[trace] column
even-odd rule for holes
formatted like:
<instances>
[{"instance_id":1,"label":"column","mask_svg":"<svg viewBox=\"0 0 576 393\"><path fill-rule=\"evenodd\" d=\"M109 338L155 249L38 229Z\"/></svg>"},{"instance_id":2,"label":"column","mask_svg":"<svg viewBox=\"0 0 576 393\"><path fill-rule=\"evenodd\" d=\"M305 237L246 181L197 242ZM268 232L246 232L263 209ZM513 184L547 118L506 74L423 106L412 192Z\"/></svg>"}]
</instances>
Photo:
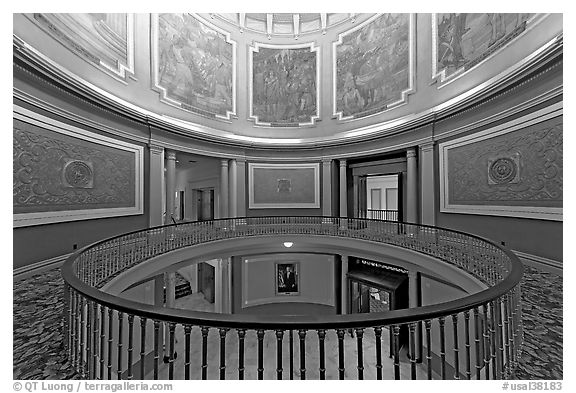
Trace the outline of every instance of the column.
<instances>
[{"instance_id":1,"label":"column","mask_svg":"<svg viewBox=\"0 0 576 393\"><path fill-rule=\"evenodd\" d=\"M238 194L237 179L237 163L236 159L231 159L229 165L229 216L233 218L238 216L237 213Z\"/></svg>"},{"instance_id":2,"label":"column","mask_svg":"<svg viewBox=\"0 0 576 393\"><path fill-rule=\"evenodd\" d=\"M220 187L219 204L220 209L219 214L219 218L224 218L228 217L228 187L229 183L228 176L228 159L222 159L221 162Z\"/></svg>"},{"instance_id":3,"label":"column","mask_svg":"<svg viewBox=\"0 0 576 393\"><path fill-rule=\"evenodd\" d=\"M348 284L347 280L348 266L348 255L341 255L341 314L347 314L349 310L348 309Z\"/></svg>"},{"instance_id":4,"label":"column","mask_svg":"<svg viewBox=\"0 0 576 393\"><path fill-rule=\"evenodd\" d=\"M421 174L421 224L434 226L436 225L435 216L435 206L436 196L434 188L435 184L434 155L434 142L430 142L420 146L420 157L419 161Z\"/></svg>"},{"instance_id":5,"label":"column","mask_svg":"<svg viewBox=\"0 0 576 393\"><path fill-rule=\"evenodd\" d=\"M347 167L347 163L345 159L341 159L339 164L340 180L340 217L347 217L348 214L347 209L347 175L346 171Z\"/></svg>"},{"instance_id":6,"label":"column","mask_svg":"<svg viewBox=\"0 0 576 393\"><path fill-rule=\"evenodd\" d=\"M163 202L164 178L164 148L158 145L150 144L149 149L150 153L149 162L149 226L152 227L164 225L163 218L163 213L164 209Z\"/></svg>"},{"instance_id":7,"label":"column","mask_svg":"<svg viewBox=\"0 0 576 393\"><path fill-rule=\"evenodd\" d=\"M176 151L167 150L166 153L166 211L165 224L171 224L175 209L175 177Z\"/></svg>"},{"instance_id":8,"label":"column","mask_svg":"<svg viewBox=\"0 0 576 393\"><path fill-rule=\"evenodd\" d=\"M407 151L407 197L406 214L405 221L411 223L417 223L417 208L418 210L417 202L417 171L416 152L414 148L409 148Z\"/></svg>"},{"instance_id":9,"label":"column","mask_svg":"<svg viewBox=\"0 0 576 393\"><path fill-rule=\"evenodd\" d=\"M246 161L243 157L236 160L237 166L237 207L237 217L246 217L246 189L247 185L246 172Z\"/></svg>"},{"instance_id":10,"label":"column","mask_svg":"<svg viewBox=\"0 0 576 393\"><path fill-rule=\"evenodd\" d=\"M332 159L323 159L322 162L322 211L322 216L332 216L332 192L331 194L332 186L332 178L331 171Z\"/></svg>"},{"instance_id":11,"label":"column","mask_svg":"<svg viewBox=\"0 0 576 393\"><path fill-rule=\"evenodd\" d=\"M165 306L168 308L174 308L175 302L175 272L168 272L164 274L164 282L166 290L166 299ZM168 323L164 323L165 327L164 335L165 339L164 344L164 361L168 361L170 353L170 334L169 327Z\"/></svg>"}]
</instances>

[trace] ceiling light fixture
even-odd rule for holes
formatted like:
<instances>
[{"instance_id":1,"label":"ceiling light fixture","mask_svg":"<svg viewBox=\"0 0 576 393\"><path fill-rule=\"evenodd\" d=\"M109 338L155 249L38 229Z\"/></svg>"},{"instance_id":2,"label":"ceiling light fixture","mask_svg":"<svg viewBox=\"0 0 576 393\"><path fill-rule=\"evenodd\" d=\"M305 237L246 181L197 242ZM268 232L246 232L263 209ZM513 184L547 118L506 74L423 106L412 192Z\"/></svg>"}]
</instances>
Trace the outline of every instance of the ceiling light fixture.
<instances>
[{"instance_id":1,"label":"ceiling light fixture","mask_svg":"<svg viewBox=\"0 0 576 393\"><path fill-rule=\"evenodd\" d=\"M283 243L284 247L289 248L293 246L293 242L285 242Z\"/></svg>"}]
</instances>

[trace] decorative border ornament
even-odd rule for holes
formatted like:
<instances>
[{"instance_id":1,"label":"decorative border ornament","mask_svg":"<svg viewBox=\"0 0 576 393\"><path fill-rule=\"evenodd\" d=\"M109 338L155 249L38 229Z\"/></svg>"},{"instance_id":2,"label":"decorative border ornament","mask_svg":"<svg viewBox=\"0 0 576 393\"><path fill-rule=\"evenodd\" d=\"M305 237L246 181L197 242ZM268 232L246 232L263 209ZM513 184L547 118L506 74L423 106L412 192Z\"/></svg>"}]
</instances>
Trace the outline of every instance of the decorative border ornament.
<instances>
[{"instance_id":1,"label":"decorative border ornament","mask_svg":"<svg viewBox=\"0 0 576 393\"><path fill-rule=\"evenodd\" d=\"M332 43L332 95L333 117L340 121L363 119L382 113L408 103L408 95L415 92L415 56L416 18L416 14L413 13L409 14L409 39L408 88L402 91L400 99L385 105L383 109L376 112L371 110L348 116L344 116L343 112L337 110L337 47L343 43L343 38L348 35L368 25L384 15L380 13L375 15L351 29L339 34L337 41Z\"/></svg>"},{"instance_id":2,"label":"decorative border ornament","mask_svg":"<svg viewBox=\"0 0 576 393\"><path fill-rule=\"evenodd\" d=\"M237 42L231 39L231 34L207 21L197 14L193 13L188 13L200 23L217 32L225 37L225 41L232 46L232 77L231 110L227 110L225 115L217 114L201 108L194 107L184 102L169 97L166 88L160 85L159 68L160 57L159 50L159 14L151 14L151 67L152 89L160 92L160 101L167 104L193 114L200 115L205 117L214 118L222 120L230 120L237 115L237 99L236 81L237 57Z\"/></svg>"},{"instance_id":3,"label":"decorative border ornament","mask_svg":"<svg viewBox=\"0 0 576 393\"><path fill-rule=\"evenodd\" d=\"M297 44L283 45L275 45L255 42L253 46L249 46L248 63L249 83L249 95L248 99L249 103L249 120L253 120L257 126L278 127L297 127L310 126L314 125L316 121L320 119L320 54L321 56L320 48L313 42ZM293 49L302 49L309 48L311 52L316 54L316 73L315 77L316 87L316 95L315 99L316 107L316 113L312 115L309 122L301 123L282 123L264 122L259 120L258 116L254 114L253 100L254 94L253 87L254 79L253 56L255 52L259 52L260 48L265 48L282 50Z\"/></svg>"},{"instance_id":4,"label":"decorative border ornament","mask_svg":"<svg viewBox=\"0 0 576 393\"><path fill-rule=\"evenodd\" d=\"M13 118L66 136L80 139L107 147L126 151L133 154L134 158L134 205L126 207L115 207L54 211L33 212L13 214L13 227L19 227L91 219L144 214L144 147L112 138L111 138L76 127L39 114L14 104L13 109ZM93 187L93 177L94 173L92 163L84 160L70 159L64 163L61 175L64 184L69 187L88 189Z\"/></svg>"},{"instance_id":5,"label":"decorative border ornament","mask_svg":"<svg viewBox=\"0 0 576 393\"><path fill-rule=\"evenodd\" d=\"M438 30L437 13L432 13L431 17L432 35L431 33L432 43L432 80L436 80L440 82L439 88L461 77L493 57L531 29L539 22L545 18L548 14L536 14L527 20L512 33L509 34L498 41L479 56L464 64L453 73L446 76L446 67L438 69Z\"/></svg>"},{"instance_id":6,"label":"decorative border ornament","mask_svg":"<svg viewBox=\"0 0 576 393\"><path fill-rule=\"evenodd\" d=\"M248 163L248 183L249 209L259 209L297 208L320 208L320 163L284 164L254 163ZM285 203L273 201L267 203L255 202L255 178L254 169L285 170L292 170L295 174L299 171L312 169L314 174L314 201L310 202L306 201L302 202ZM276 181L277 186L276 191L279 195L292 192L293 182L289 179L279 177Z\"/></svg>"},{"instance_id":7,"label":"decorative border ornament","mask_svg":"<svg viewBox=\"0 0 576 393\"><path fill-rule=\"evenodd\" d=\"M484 141L523 129L563 115L562 102L560 102L503 124L481 131L439 144L440 198L440 212L445 213L491 215L563 221L563 207L538 206L522 204L498 204L498 200L489 200L490 204L462 204L452 203L450 199L449 162L449 150ZM495 156L488 160L486 169L487 187L499 189L508 185L514 185L521 182L520 172L522 167L520 154L516 152L511 154Z\"/></svg>"}]
</instances>

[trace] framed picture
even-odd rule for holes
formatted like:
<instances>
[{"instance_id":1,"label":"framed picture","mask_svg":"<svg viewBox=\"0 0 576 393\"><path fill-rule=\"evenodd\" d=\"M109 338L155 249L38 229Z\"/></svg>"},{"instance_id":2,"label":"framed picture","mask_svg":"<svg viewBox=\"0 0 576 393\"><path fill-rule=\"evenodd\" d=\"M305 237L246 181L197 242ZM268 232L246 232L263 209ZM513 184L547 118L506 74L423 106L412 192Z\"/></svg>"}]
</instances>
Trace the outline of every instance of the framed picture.
<instances>
[{"instance_id":1,"label":"framed picture","mask_svg":"<svg viewBox=\"0 0 576 393\"><path fill-rule=\"evenodd\" d=\"M297 208L320 208L320 163L285 163L281 164L257 163L248 163L249 209L258 209Z\"/></svg>"},{"instance_id":2,"label":"framed picture","mask_svg":"<svg viewBox=\"0 0 576 393\"><path fill-rule=\"evenodd\" d=\"M280 263L275 263L275 269L276 295L299 295L299 262L284 262Z\"/></svg>"}]
</instances>

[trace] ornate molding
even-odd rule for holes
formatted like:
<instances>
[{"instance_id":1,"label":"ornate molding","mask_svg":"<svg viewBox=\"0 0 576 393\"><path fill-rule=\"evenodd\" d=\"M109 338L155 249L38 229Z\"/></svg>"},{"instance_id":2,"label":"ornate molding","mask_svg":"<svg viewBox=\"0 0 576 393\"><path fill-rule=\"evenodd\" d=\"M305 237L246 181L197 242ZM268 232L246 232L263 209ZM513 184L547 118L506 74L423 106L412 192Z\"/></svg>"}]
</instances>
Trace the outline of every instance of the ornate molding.
<instances>
[{"instance_id":1,"label":"ornate molding","mask_svg":"<svg viewBox=\"0 0 576 393\"><path fill-rule=\"evenodd\" d=\"M496 215L562 221L562 125L547 125L542 129L536 128L562 116L562 103L558 103L498 126L440 144L440 211L446 213Z\"/></svg>"}]
</instances>

